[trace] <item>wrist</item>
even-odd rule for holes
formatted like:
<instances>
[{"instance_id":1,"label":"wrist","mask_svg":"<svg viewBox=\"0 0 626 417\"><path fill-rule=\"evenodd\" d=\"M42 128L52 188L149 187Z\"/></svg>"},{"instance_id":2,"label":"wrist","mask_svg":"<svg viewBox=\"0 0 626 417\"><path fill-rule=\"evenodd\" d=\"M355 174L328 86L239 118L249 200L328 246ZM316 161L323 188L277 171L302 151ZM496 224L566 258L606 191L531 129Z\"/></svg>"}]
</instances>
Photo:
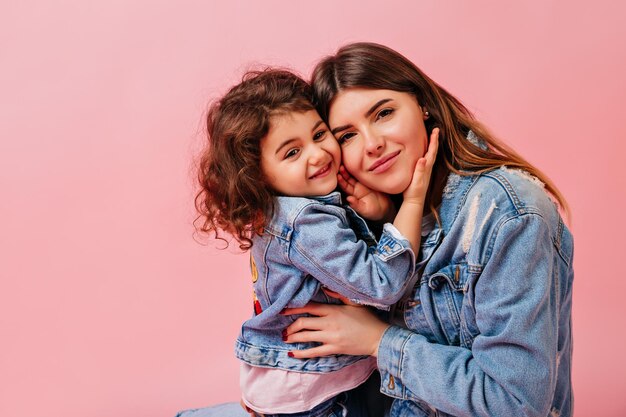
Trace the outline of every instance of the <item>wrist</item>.
<instances>
[{"instance_id":1,"label":"wrist","mask_svg":"<svg viewBox=\"0 0 626 417\"><path fill-rule=\"evenodd\" d=\"M378 357L379 346L385 333L390 326L391 328L391 325L387 324L383 324L379 329L379 333L375 343L373 352L372 352L371 356L376 357Z\"/></svg>"},{"instance_id":2,"label":"wrist","mask_svg":"<svg viewBox=\"0 0 626 417\"><path fill-rule=\"evenodd\" d=\"M404 197L403 200L402 204L404 205L406 204L420 208L423 208L425 205L425 200L424 198L416 197Z\"/></svg>"}]
</instances>

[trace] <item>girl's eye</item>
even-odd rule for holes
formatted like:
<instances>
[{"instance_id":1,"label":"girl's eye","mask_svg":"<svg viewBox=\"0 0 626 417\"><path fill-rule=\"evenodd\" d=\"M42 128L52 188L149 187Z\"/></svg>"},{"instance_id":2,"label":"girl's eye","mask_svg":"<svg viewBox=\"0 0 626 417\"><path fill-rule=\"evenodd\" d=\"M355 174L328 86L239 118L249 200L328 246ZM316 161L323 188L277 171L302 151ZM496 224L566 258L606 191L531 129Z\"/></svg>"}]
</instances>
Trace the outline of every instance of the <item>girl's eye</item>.
<instances>
[{"instance_id":1,"label":"girl's eye","mask_svg":"<svg viewBox=\"0 0 626 417\"><path fill-rule=\"evenodd\" d=\"M384 118L392 114L394 111L393 109L385 108L387 109L382 109L376 116L376 118L377 120L383 118Z\"/></svg>"},{"instance_id":2,"label":"girl's eye","mask_svg":"<svg viewBox=\"0 0 626 417\"><path fill-rule=\"evenodd\" d=\"M300 151L299 149L295 148L291 149L285 154L285 159L288 159L293 157L297 155Z\"/></svg>"},{"instance_id":3,"label":"girl's eye","mask_svg":"<svg viewBox=\"0 0 626 417\"><path fill-rule=\"evenodd\" d=\"M321 130L317 132L316 132L313 138L314 141L316 141L324 138L327 132L326 130Z\"/></svg>"},{"instance_id":4,"label":"girl's eye","mask_svg":"<svg viewBox=\"0 0 626 417\"><path fill-rule=\"evenodd\" d=\"M337 138L338 143L341 145L345 144L347 142L357 134L353 132L343 133L340 137Z\"/></svg>"}]
</instances>

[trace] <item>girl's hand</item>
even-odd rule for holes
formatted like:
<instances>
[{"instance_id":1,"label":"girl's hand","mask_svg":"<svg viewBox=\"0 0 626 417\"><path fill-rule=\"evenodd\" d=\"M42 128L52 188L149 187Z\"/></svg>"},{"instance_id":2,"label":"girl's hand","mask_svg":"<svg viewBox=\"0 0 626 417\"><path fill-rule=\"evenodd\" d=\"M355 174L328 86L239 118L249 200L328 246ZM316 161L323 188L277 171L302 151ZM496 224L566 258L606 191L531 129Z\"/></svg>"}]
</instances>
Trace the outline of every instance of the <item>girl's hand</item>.
<instances>
[{"instance_id":1,"label":"girl's hand","mask_svg":"<svg viewBox=\"0 0 626 417\"><path fill-rule=\"evenodd\" d=\"M435 128L432 132L428 149L425 155L417 161L411 182L407 188L403 193L403 202L413 202L424 205L433 167L437 156L438 144L439 128Z\"/></svg>"},{"instance_id":2,"label":"girl's hand","mask_svg":"<svg viewBox=\"0 0 626 417\"><path fill-rule=\"evenodd\" d=\"M346 305L335 305L315 303L309 303L305 307L287 309L281 314L285 315L302 314L310 314L315 317L300 317L285 330L284 334L286 343L313 342L318 342L323 344L309 349L292 351L293 357L298 358L311 358L335 354L368 355L376 356L378 352L378 346L383 334L390 325L381 321L366 307Z\"/></svg>"},{"instance_id":3,"label":"girl's hand","mask_svg":"<svg viewBox=\"0 0 626 417\"><path fill-rule=\"evenodd\" d=\"M360 215L366 219L376 221L382 220L385 221L392 221L395 213L392 202L386 194L372 190L359 182L349 174L342 164L338 174L338 182L339 186L347 195L346 199L349 205Z\"/></svg>"}]
</instances>

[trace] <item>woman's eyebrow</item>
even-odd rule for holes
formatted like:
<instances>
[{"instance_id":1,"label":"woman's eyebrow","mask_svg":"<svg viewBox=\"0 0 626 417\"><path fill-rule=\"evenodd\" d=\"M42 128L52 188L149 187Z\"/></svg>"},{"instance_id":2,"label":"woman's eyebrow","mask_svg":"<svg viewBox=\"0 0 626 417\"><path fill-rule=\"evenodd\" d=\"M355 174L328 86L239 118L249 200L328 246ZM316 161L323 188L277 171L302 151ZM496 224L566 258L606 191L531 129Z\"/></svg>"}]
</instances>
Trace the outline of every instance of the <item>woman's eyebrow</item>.
<instances>
[{"instance_id":1,"label":"woman's eyebrow","mask_svg":"<svg viewBox=\"0 0 626 417\"><path fill-rule=\"evenodd\" d=\"M370 116L378 107L392 100L391 98L388 98L380 100L373 105L365 114L365 116L366 118Z\"/></svg>"},{"instance_id":2,"label":"woman's eyebrow","mask_svg":"<svg viewBox=\"0 0 626 417\"><path fill-rule=\"evenodd\" d=\"M347 129L351 127L351 125L345 125L337 127L336 128L331 130L331 133L334 135L339 132Z\"/></svg>"},{"instance_id":3,"label":"woman's eyebrow","mask_svg":"<svg viewBox=\"0 0 626 417\"><path fill-rule=\"evenodd\" d=\"M370 116L376 109L384 104L393 100L394 99L388 98L384 99L382 99L378 101L369 109L365 112L364 117L366 118ZM347 129L351 127L351 125L342 125L331 130L331 133L334 135L339 132Z\"/></svg>"}]
</instances>

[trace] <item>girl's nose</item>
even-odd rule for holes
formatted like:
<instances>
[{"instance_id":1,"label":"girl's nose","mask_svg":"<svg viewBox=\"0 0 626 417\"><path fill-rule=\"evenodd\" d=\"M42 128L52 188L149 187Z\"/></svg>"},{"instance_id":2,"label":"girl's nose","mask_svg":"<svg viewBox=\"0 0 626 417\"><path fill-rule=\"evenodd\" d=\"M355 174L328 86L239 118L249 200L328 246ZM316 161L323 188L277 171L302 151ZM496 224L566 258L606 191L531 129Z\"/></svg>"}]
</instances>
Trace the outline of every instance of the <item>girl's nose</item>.
<instances>
[{"instance_id":1,"label":"girl's nose","mask_svg":"<svg viewBox=\"0 0 626 417\"><path fill-rule=\"evenodd\" d=\"M325 155L326 151L319 145L314 145L311 149L309 156L309 163L315 166L316 166L325 161Z\"/></svg>"}]
</instances>

